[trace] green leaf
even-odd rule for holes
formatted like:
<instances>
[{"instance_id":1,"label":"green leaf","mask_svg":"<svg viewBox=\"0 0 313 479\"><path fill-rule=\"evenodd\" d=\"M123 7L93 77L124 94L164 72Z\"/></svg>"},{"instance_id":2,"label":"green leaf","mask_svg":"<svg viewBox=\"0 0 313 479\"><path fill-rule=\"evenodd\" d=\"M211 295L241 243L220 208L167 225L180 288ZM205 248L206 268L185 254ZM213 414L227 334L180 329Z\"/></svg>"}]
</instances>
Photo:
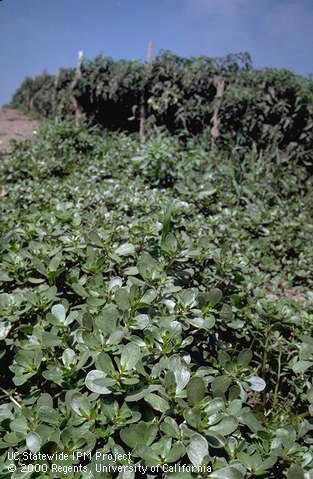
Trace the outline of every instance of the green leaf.
<instances>
[{"instance_id":1,"label":"green leaf","mask_svg":"<svg viewBox=\"0 0 313 479\"><path fill-rule=\"evenodd\" d=\"M115 369L113 363L109 354L102 352L96 357L95 364L97 369L102 371L109 375L111 375L115 373Z\"/></svg>"},{"instance_id":2,"label":"green leaf","mask_svg":"<svg viewBox=\"0 0 313 479\"><path fill-rule=\"evenodd\" d=\"M144 330L145 328L149 326L150 322L150 319L148 315L144 314L139 314L141 315L137 315L134 319L136 323L133 327L134 327L134 329Z\"/></svg>"},{"instance_id":3,"label":"green leaf","mask_svg":"<svg viewBox=\"0 0 313 479\"><path fill-rule=\"evenodd\" d=\"M145 464L149 467L158 466L160 463L160 458L157 452L153 451L151 447L147 447L146 445L141 445L136 447L136 455L143 459Z\"/></svg>"},{"instance_id":4,"label":"green leaf","mask_svg":"<svg viewBox=\"0 0 313 479\"><path fill-rule=\"evenodd\" d=\"M45 405L41 405L38 409L38 416L42 422L48 424L58 426L60 419L59 414L57 409L52 409L54 408Z\"/></svg>"},{"instance_id":5,"label":"green leaf","mask_svg":"<svg viewBox=\"0 0 313 479\"><path fill-rule=\"evenodd\" d=\"M10 427L12 431L20 433L24 435L25 434L26 435L28 428L28 424L26 418L23 416L13 420L10 424Z\"/></svg>"},{"instance_id":6,"label":"green leaf","mask_svg":"<svg viewBox=\"0 0 313 479\"><path fill-rule=\"evenodd\" d=\"M62 355L62 359L63 363L66 367L70 367L72 365L76 363L76 355L74 351L72 349L68 348L66 349L65 349Z\"/></svg>"},{"instance_id":7,"label":"green leaf","mask_svg":"<svg viewBox=\"0 0 313 479\"><path fill-rule=\"evenodd\" d=\"M124 371L129 371L133 369L134 369L138 361L140 360L141 356L140 349L138 345L132 342L133 343L129 343L123 348L121 356L121 365Z\"/></svg>"},{"instance_id":8,"label":"green leaf","mask_svg":"<svg viewBox=\"0 0 313 479\"><path fill-rule=\"evenodd\" d=\"M42 443L41 437L36 433L34 432L27 434L26 439L26 445L29 451L30 451L34 454L35 454L40 450Z\"/></svg>"},{"instance_id":9,"label":"green leaf","mask_svg":"<svg viewBox=\"0 0 313 479\"><path fill-rule=\"evenodd\" d=\"M233 314L232 307L226 304L224 304L221 311L221 317L225 322L229 323L233 320L234 316Z\"/></svg>"},{"instance_id":10,"label":"green leaf","mask_svg":"<svg viewBox=\"0 0 313 479\"><path fill-rule=\"evenodd\" d=\"M238 419L234 416L228 415L230 416L224 416L221 421L217 424L209 428L209 432L212 431L216 432L222 435L228 435L232 433L237 429L238 425Z\"/></svg>"},{"instance_id":11,"label":"green leaf","mask_svg":"<svg viewBox=\"0 0 313 479\"><path fill-rule=\"evenodd\" d=\"M186 454L186 449L184 445L180 442L177 442L173 444L170 451L165 458L168 463L171 463L176 462Z\"/></svg>"},{"instance_id":12,"label":"green leaf","mask_svg":"<svg viewBox=\"0 0 313 479\"><path fill-rule=\"evenodd\" d=\"M166 479L193 479L193 477L191 473L182 471L178 471L180 472L168 472L165 476Z\"/></svg>"},{"instance_id":13,"label":"green leaf","mask_svg":"<svg viewBox=\"0 0 313 479\"><path fill-rule=\"evenodd\" d=\"M156 410L163 413L170 409L170 405L169 405L168 401L153 393L148 393L144 398L146 402L147 402Z\"/></svg>"},{"instance_id":14,"label":"green leaf","mask_svg":"<svg viewBox=\"0 0 313 479\"><path fill-rule=\"evenodd\" d=\"M181 359L176 357L171 360L171 370L174 374L176 386L176 393L179 394L187 385L190 379L190 372L186 366L182 363Z\"/></svg>"},{"instance_id":15,"label":"green leaf","mask_svg":"<svg viewBox=\"0 0 313 479\"><path fill-rule=\"evenodd\" d=\"M66 314L64 306L61 304L57 304L52 307L51 311L53 315L59 322L64 324L65 322Z\"/></svg>"},{"instance_id":16,"label":"green leaf","mask_svg":"<svg viewBox=\"0 0 313 479\"><path fill-rule=\"evenodd\" d=\"M118 473L117 479L135 479L135 472L126 466L125 466L122 471Z\"/></svg>"},{"instance_id":17,"label":"green leaf","mask_svg":"<svg viewBox=\"0 0 313 479\"><path fill-rule=\"evenodd\" d=\"M223 397L225 393L228 389L231 384L232 384L232 380L229 376L223 375L215 378L212 384L212 389L215 397Z\"/></svg>"},{"instance_id":18,"label":"green leaf","mask_svg":"<svg viewBox=\"0 0 313 479\"><path fill-rule=\"evenodd\" d=\"M119 288L115 293L115 300L118 307L123 311L127 311L131 308L129 293L127 289L128 288Z\"/></svg>"},{"instance_id":19,"label":"green leaf","mask_svg":"<svg viewBox=\"0 0 313 479\"><path fill-rule=\"evenodd\" d=\"M287 479L304 479L305 477L304 472L300 466L296 464L292 464L288 470L287 477Z\"/></svg>"},{"instance_id":20,"label":"green leaf","mask_svg":"<svg viewBox=\"0 0 313 479\"><path fill-rule=\"evenodd\" d=\"M49 271L57 271L58 267L59 268L62 258L63 257L59 255L55 255L50 261L48 267Z\"/></svg>"},{"instance_id":21,"label":"green leaf","mask_svg":"<svg viewBox=\"0 0 313 479\"><path fill-rule=\"evenodd\" d=\"M313 362L312 361L300 360L296 362L292 367L293 372L297 374L304 374L307 370L313 366Z\"/></svg>"},{"instance_id":22,"label":"green leaf","mask_svg":"<svg viewBox=\"0 0 313 479\"><path fill-rule=\"evenodd\" d=\"M128 446L133 449L136 447L141 445L150 446L156 437L157 436L158 428L156 424L149 423L143 422L129 426L120 430L120 436L123 442Z\"/></svg>"},{"instance_id":23,"label":"green leaf","mask_svg":"<svg viewBox=\"0 0 313 479\"><path fill-rule=\"evenodd\" d=\"M250 386L251 389L256 392L262 392L266 387L266 385L265 381L261 378L256 376L252 376L249 380Z\"/></svg>"},{"instance_id":24,"label":"green leaf","mask_svg":"<svg viewBox=\"0 0 313 479\"><path fill-rule=\"evenodd\" d=\"M219 303L222 299L223 295L221 290L217 288L212 288L208 293L207 299L207 303L212 307L213 307Z\"/></svg>"},{"instance_id":25,"label":"green leaf","mask_svg":"<svg viewBox=\"0 0 313 479\"><path fill-rule=\"evenodd\" d=\"M210 478L215 479L244 479L245 475L237 469L235 467L229 466L213 472L210 476Z\"/></svg>"},{"instance_id":26,"label":"green leaf","mask_svg":"<svg viewBox=\"0 0 313 479\"><path fill-rule=\"evenodd\" d=\"M98 328L105 333L112 333L117 329L116 325L119 315L120 314L116 305L114 304L106 304L102 309L100 313L99 317L96 321L97 328Z\"/></svg>"},{"instance_id":27,"label":"green leaf","mask_svg":"<svg viewBox=\"0 0 313 479\"><path fill-rule=\"evenodd\" d=\"M12 281L12 280L8 274L7 272L0 270L0 282L8 282Z\"/></svg>"},{"instance_id":28,"label":"green leaf","mask_svg":"<svg viewBox=\"0 0 313 479\"><path fill-rule=\"evenodd\" d=\"M245 349L239 352L241 353L238 354L238 358L237 360L241 367L247 367L250 363L252 359L252 351L249 349Z\"/></svg>"},{"instance_id":29,"label":"green leaf","mask_svg":"<svg viewBox=\"0 0 313 479\"><path fill-rule=\"evenodd\" d=\"M125 243L121 245L113 252L118 256L127 256L131 255L135 253L135 246L129 243Z\"/></svg>"},{"instance_id":30,"label":"green leaf","mask_svg":"<svg viewBox=\"0 0 313 479\"><path fill-rule=\"evenodd\" d=\"M99 394L109 394L112 392L108 389L107 384L108 384L106 380L107 376L107 374L102 371L98 370L91 370L87 375L85 380L85 384L88 389L93 392Z\"/></svg>"},{"instance_id":31,"label":"green leaf","mask_svg":"<svg viewBox=\"0 0 313 479\"><path fill-rule=\"evenodd\" d=\"M187 397L189 401L193 404L195 404L199 402L203 399L205 395L206 389L205 383L201 377L193 377L188 384L187 389Z\"/></svg>"},{"instance_id":32,"label":"green leaf","mask_svg":"<svg viewBox=\"0 0 313 479\"><path fill-rule=\"evenodd\" d=\"M149 281L154 280L160 277L160 272L161 274L162 269L161 265L148 253L144 252L146 253L142 253L138 260L137 266L139 273L145 281Z\"/></svg>"},{"instance_id":33,"label":"green leaf","mask_svg":"<svg viewBox=\"0 0 313 479\"><path fill-rule=\"evenodd\" d=\"M110 345L116 345L120 343L124 337L125 333L123 330L117 330L111 333L107 341L107 344Z\"/></svg>"},{"instance_id":34,"label":"green leaf","mask_svg":"<svg viewBox=\"0 0 313 479\"><path fill-rule=\"evenodd\" d=\"M208 454L208 444L205 438L199 434L198 433L191 435L189 446L188 444L187 450L187 454L191 462L195 467L199 468L201 465L204 459Z\"/></svg>"},{"instance_id":35,"label":"green leaf","mask_svg":"<svg viewBox=\"0 0 313 479\"><path fill-rule=\"evenodd\" d=\"M78 415L82 417L86 417L90 416L91 408L90 402L87 397L79 393L75 393L71 398L70 403L70 405L73 411Z\"/></svg>"},{"instance_id":36,"label":"green leaf","mask_svg":"<svg viewBox=\"0 0 313 479\"><path fill-rule=\"evenodd\" d=\"M198 292L196 288L192 288L190 289L186 289L179 292L177 296L178 301L184 308L191 307L194 305L196 297Z\"/></svg>"},{"instance_id":37,"label":"green leaf","mask_svg":"<svg viewBox=\"0 0 313 479\"><path fill-rule=\"evenodd\" d=\"M307 398L310 403L313 404L313 387L312 387L308 390L307 394Z\"/></svg>"},{"instance_id":38,"label":"green leaf","mask_svg":"<svg viewBox=\"0 0 313 479\"><path fill-rule=\"evenodd\" d=\"M169 235L171 228L171 221L174 208L174 207L173 203L170 202L167 206L165 211L164 214L162 228L161 242L164 242L168 235Z\"/></svg>"},{"instance_id":39,"label":"green leaf","mask_svg":"<svg viewBox=\"0 0 313 479\"><path fill-rule=\"evenodd\" d=\"M8 321L4 321L6 322L0 322L0 340L1 340L5 339L8 335L11 329L11 323Z\"/></svg>"},{"instance_id":40,"label":"green leaf","mask_svg":"<svg viewBox=\"0 0 313 479\"><path fill-rule=\"evenodd\" d=\"M144 304L151 304L156 299L157 295L157 291L153 289L150 289L146 291L145 292L141 299L141 303Z\"/></svg>"},{"instance_id":41,"label":"green leaf","mask_svg":"<svg viewBox=\"0 0 313 479\"><path fill-rule=\"evenodd\" d=\"M167 435L174 438L179 439L180 435L180 431L178 426L176 422L172 417L167 416L164 420L160 427L161 431L165 433Z\"/></svg>"},{"instance_id":42,"label":"green leaf","mask_svg":"<svg viewBox=\"0 0 313 479\"><path fill-rule=\"evenodd\" d=\"M225 445L225 438L220 434L216 432L214 432L210 429L206 435L206 438L209 445L210 446L214 448L223 448Z\"/></svg>"},{"instance_id":43,"label":"green leaf","mask_svg":"<svg viewBox=\"0 0 313 479\"><path fill-rule=\"evenodd\" d=\"M263 427L254 414L250 410L246 410L241 413L241 420L245 425L249 427L249 428L252 432L256 433L259 431L263 430Z\"/></svg>"},{"instance_id":44,"label":"green leaf","mask_svg":"<svg viewBox=\"0 0 313 479\"><path fill-rule=\"evenodd\" d=\"M5 420L8 419L12 420L14 417L11 411L11 408L9 404L4 404L0 405L0 423Z\"/></svg>"}]
</instances>

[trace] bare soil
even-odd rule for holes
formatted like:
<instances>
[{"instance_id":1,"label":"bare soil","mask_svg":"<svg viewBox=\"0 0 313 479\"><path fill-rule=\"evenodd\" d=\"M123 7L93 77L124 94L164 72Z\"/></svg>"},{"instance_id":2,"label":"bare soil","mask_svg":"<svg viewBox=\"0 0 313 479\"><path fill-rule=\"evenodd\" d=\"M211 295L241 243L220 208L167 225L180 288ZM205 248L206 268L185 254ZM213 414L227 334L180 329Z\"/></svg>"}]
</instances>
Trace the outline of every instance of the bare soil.
<instances>
[{"instance_id":1,"label":"bare soil","mask_svg":"<svg viewBox=\"0 0 313 479\"><path fill-rule=\"evenodd\" d=\"M0 108L0 154L4 154L10 152L10 140L16 140L18 141L30 138L34 134L34 130L38 129L39 122L35 120L29 118L22 113L16 110L12 109L4 108Z\"/></svg>"}]
</instances>

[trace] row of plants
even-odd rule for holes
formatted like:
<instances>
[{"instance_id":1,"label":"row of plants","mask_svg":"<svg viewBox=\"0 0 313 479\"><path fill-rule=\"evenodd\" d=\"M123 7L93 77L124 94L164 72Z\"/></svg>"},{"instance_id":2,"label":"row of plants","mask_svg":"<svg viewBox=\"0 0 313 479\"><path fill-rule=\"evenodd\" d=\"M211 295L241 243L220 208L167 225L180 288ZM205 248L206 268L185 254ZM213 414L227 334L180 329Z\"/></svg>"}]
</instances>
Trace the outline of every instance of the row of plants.
<instances>
[{"instance_id":1,"label":"row of plants","mask_svg":"<svg viewBox=\"0 0 313 479\"><path fill-rule=\"evenodd\" d=\"M1 199L0 300L0 478L134 479L133 465L149 467L146 477L236 479L261 477L266 478L313 479L313 378L312 207L312 180L308 168L285 163L275 146L265 159L255 146L247 153L240 143L232 150L208 145L206 134L183 144L176 138L160 132L141 145L136 135L103 133L80 122L54 122L46 124L33 140L19 144L0 166L8 194ZM48 459L35 460L43 469L22 471L18 457L12 459L13 452L38 454L68 453L68 460L59 460L60 472L53 472ZM211 467L213 472L153 472L156 465ZM98 466L129 466L122 473L99 472ZM112 456L130 454L131 462L123 459L113 462ZM64 466L81 466L80 472L72 472ZM77 452L87 455L78 459Z\"/></svg>"},{"instance_id":2,"label":"row of plants","mask_svg":"<svg viewBox=\"0 0 313 479\"><path fill-rule=\"evenodd\" d=\"M100 56L91 61L84 60L79 71L67 68L60 69L57 75L44 74L34 78L27 78L14 95L12 105L43 117L67 118L77 113L106 129L138 132L141 112L144 106L147 131L159 126L172 133L178 133L184 138L207 131L208 141L212 141L210 131L214 124L213 117L217 115L219 127L216 135L219 143L232 145L238 143L249 148L255 143L260 151L274 146L286 152L287 159L312 165L313 129L313 82L285 70L254 70L248 53L230 55L219 60L207 57L183 58L166 51L160 54L150 66L138 61L117 61ZM224 86L221 98L217 98L217 79L223 80Z\"/></svg>"}]
</instances>

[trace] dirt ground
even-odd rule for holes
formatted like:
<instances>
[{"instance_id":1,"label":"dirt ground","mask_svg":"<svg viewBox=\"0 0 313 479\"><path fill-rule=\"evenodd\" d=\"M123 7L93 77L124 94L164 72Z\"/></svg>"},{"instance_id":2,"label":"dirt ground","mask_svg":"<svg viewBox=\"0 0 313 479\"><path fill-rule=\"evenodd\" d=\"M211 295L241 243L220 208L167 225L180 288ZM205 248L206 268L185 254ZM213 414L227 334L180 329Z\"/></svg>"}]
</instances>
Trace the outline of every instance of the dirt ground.
<instances>
[{"instance_id":1,"label":"dirt ground","mask_svg":"<svg viewBox=\"0 0 313 479\"><path fill-rule=\"evenodd\" d=\"M33 135L34 130L38 129L39 122L29 118L22 113L16 110L12 109L0 108L0 154L4 154L10 151L10 139L19 140L23 140L29 138Z\"/></svg>"}]
</instances>

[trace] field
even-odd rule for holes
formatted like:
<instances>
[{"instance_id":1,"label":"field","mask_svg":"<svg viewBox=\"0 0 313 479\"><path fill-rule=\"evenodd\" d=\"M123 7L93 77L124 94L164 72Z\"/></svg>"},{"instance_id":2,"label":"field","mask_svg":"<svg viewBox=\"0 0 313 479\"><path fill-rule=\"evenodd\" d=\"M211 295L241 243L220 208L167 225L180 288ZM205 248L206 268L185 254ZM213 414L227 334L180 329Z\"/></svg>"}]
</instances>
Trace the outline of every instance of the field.
<instances>
[{"instance_id":1,"label":"field","mask_svg":"<svg viewBox=\"0 0 313 479\"><path fill-rule=\"evenodd\" d=\"M10 148L10 142L13 140L17 141L26 139L32 136L33 131L38 127L38 121L33 120L22 114L19 110L7 109L0 109L0 155L6 153Z\"/></svg>"},{"instance_id":2,"label":"field","mask_svg":"<svg viewBox=\"0 0 313 479\"><path fill-rule=\"evenodd\" d=\"M12 153L1 160L0 170L8 194L1 198L0 309L0 437L0 478L36 478L129 479L141 477L139 466L149 468L144 477L236 479L262 477L268 479L313 479L313 296L312 203L313 199L310 136L295 150L277 143L272 136L263 144L231 141L226 134L212 141L207 130L181 135L154 126L142 142L136 133L100 129L86 121L60 118L45 122L36 137L15 146ZM21 469L22 459L12 459L10 452L50 454L51 458L36 458L37 469ZM125 470L114 473L116 465L125 466ZM15 472L8 472L9 465L15 465ZM56 457L63 451L67 459ZM310 125L307 111L305 121Z\"/></svg>"}]
</instances>

